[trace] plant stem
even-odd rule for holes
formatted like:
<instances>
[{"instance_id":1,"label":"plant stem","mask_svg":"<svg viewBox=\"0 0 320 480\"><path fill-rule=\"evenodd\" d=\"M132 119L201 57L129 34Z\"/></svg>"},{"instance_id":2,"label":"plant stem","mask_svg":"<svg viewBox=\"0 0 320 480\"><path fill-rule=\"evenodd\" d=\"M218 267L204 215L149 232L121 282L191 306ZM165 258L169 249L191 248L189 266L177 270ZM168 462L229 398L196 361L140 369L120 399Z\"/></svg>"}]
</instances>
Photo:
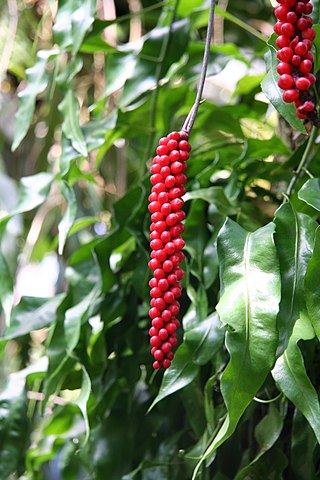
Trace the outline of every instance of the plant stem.
<instances>
[{"instance_id":1,"label":"plant stem","mask_svg":"<svg viewBox=\"0 0 320 480\"><path fill-rule=\"evenodd\" d=\"M315 140L317 134L318 128L313 126L305 149L300 162L289 184L285 194L287 198L293 193L297 182L303 172L307 169L312 157L309 155Z\"/></svg>"},{"instance_id":2,"label":"plant stem","mask_svg":"<svg viewBox=\"0 0 320 480\"><path fill-rule=\"evenodd\" d=\"M214 15L215 4L215 0L211 0L210 5L210 9L209 18L206 37L204 54L203 59L200 78L195 102L190 111L183 125L182 130L186 132L189 135L192 129L200 104L206 77L207 69L209 58L211 39L213 27Z\"/></svg>"},{"instance_id":3,"label":"plant stem","mask_svg":"<svg viewBox=\"0 0 320 480\"><path fill-rule=\"evenodd\" d=\"M156 86L152 93L151 106L151 121L150 134L148 143L146 151L146 158L149 158L153 147L155 131L155 125L157 105L159 92L159 83L161 76L161 71L163 62L167 53L168 48L174 22L176 15L177 8L180 0L175 0L175 2L172 9L172 13L169 26L167 34L164 39L161 48L160 55L157 61L158 62L155 73Z\"/></svg>"}]
</instances>

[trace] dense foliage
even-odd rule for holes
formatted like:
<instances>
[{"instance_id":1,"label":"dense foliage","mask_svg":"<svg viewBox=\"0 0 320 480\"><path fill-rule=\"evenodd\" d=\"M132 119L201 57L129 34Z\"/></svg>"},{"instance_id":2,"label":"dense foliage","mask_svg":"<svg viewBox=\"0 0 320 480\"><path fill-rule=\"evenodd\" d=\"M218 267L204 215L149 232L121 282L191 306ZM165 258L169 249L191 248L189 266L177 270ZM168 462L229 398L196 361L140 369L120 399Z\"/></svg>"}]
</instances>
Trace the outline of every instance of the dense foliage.
<instances>
[{"instance_id":1,"label":"dense foliage","mask_svg":"<svg viewBox=\"0 0 320 480\"><path fill-rule=\"evenodd\" d=\"M104 3L91 0L63 0L59 1L11 0L1 10L1 149L0 198L1 206L0 297L2 312L0 422L0 479L42 480L103 479L113 480L250 479L318 479L320 464L319 346L320 210L320 149L317 129L297 118L294 105L284 103L278 83L273 7L268 0L220 1L216 10L214 43L211 49L207 86L190 141L193 148L188 161L185 230L184 292L180 299L183 330L171 367L165 372L153 373L149 342L149 226L148 197L150 190L148 169L159 139L174 130L179 130L194 101L203 52L203 40L208 17L208 2L200 0L116 1L115 19L104 20ZM319 2L313 1L313 26L319 34ZM315 75L319 67L320 33L315 41Z\"/></svg>"}]
</instances>

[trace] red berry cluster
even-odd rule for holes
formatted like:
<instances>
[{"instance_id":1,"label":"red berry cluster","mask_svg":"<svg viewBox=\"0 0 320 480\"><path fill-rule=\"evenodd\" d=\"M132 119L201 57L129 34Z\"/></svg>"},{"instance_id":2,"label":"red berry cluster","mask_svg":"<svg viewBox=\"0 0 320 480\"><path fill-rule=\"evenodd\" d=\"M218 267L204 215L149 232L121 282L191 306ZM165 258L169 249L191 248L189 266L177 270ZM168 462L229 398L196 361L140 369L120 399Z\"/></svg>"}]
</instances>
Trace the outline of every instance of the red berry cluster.
<instances>
[{"instance_id":1,"label":"red berry cluster","mask_svg":"<svg viewBox=\"0 0 320 480\"><path fill-rule=\"evenodd\" d=\"M192 148L188 142L188 133L183 132L173 132L159 140L159 145L156 150L157 155L153 159L150 181L152 185L148 208L151 213L150 237L151 257L148 265L153 272L153 278L149 281L151 298L149 315L152 320L152 326L149 331L150 336L151 352L155 360L152 366L156 369L163 367L168 369L174 356L172 350L177 344L176 332L181 323L176 317L180 309L180 305L177 300L181 295L182 288L179 282L184 277L184 271L178 266L184 258L182 250L184 246L184 241L181 236L184 230L184 226L182 222L185 218L185 214L181 209L185 203L181 198L186 192L184 185L187 179L184 173L187 168L186 161Z\"/></svg>"},{"instance_id":2,"label":"red berry cluster","mask_svg":"<svg viewBox=\"0 0 320 480\"><path fill-rule=\"evenodd\" d=\"M283 94L283 100L288 103L295 102L297 118L304 119L308 119L317 124L319 120L310 88L315 82L316 78L312 72L314 60L314 56L311 51L312 47L312 43L315 38L316 33L312 26L312 19L308 15L312 12L313 8L309 0L277 0L280 5L276 7L274 13L278 20L274 27L274 31L279 35L276 40L276 44L279 49L277 56L281 63L278 64L277 69L280 76L278 83L279 87L285 91Z\"/></svg>"}]
</instances>

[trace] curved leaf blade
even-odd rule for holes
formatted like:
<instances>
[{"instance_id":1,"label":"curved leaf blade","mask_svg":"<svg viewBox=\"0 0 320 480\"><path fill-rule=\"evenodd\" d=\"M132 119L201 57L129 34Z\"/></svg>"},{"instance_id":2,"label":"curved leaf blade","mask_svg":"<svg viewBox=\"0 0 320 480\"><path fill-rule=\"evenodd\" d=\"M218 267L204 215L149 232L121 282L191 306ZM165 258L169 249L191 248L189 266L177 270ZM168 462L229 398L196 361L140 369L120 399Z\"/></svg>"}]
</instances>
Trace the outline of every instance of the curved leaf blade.
<instances>
[{"instance_id":1,"label":"curved leaf blade","mask_svg":"<svg viewBox=\"0 0 320 480\"><path fill-rule=\"evenodd\" d=\"M280 298L280 279L278 262L273 238L274 224L269 224L252 233L247 232L229 218L218 235L218 250L221 272L222 295L216 308L222 322L230 325L226 335L226 346L230 355L230 360L222 376L221 383L221 389L228 413L223 425L198 464L193 477L196 478L197 471L204 460L212 456L217 448L232 435L242 415L273 366L278 338L276 324Z\"/></svg>"},{"instance_id":2,"label":"curved leaf blade","mask_svg":"<svg viewBox=\"0 0 320 480\"><path fill-rule=\"evenodd\" d=\"M313 252L308 265L305 277L304 285L306 305L309 317L317 337L320 341L320 297L319 292L320 270L320 227L318 227L316 231L316 237Z\"/></svg>"},{"instance_id":3,"label":"curved leaf blade","mask_svg":"<svg viewBox=\"0 0 320 480\"><path fill-rule=\"evenodd\" d=\"M306 371L302 354L297 344L300 339L307 340L314 338L314 332L311 324L309 320L306 316L302 316L296 323L286 351L278 359L272 373L273 377L279 388L289 400L291 400L298 409L305 417L308 421L316 436L319 444L320 442L320 406L317 393L310 380Z\"/></svg>"},{"instance_id":4,"label":"curved leaf blade","mask_svg":"<svg viewBox=\"0 0 320 480\"><path fill-rule=\"evenodd\" d=\"M279 342L278 355L282 354L288 344L294 325L299 317L301 312L306 310L305 303L303 285L305 275L308 263L312 252L316 227L317 223L307 215L296 212L291 202L287 202L278 209L275 215L275 222L276 226L275 241L279 259L282 286L280 307L277 321L279 333Z\"/></svg>"},{"instance_id":5,"label":"curved leaf blade","mask_svg":"<svg viewBox=\"0 0 320 480\"><path fill-rule=\"evenodd\" d=\"M312 178L314 179L309 179L302 187L299 191L298 194L298 198L306 203L318 211L320 211L320 186L319 179L317 178Z\"/></svg>"}]
</instances>

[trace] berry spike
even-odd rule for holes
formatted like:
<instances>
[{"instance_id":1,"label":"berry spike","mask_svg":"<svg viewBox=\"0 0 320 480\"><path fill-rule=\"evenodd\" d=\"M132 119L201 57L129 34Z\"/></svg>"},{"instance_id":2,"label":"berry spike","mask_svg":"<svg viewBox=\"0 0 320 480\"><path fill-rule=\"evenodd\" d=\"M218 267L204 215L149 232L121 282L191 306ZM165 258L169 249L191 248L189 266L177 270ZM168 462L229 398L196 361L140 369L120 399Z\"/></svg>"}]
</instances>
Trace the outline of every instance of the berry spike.
<instances>
[{"instance_id":1,"label":"berry spike","mask_svg":"<svg viewBox=\"0 0 320 480\"><path fill-rule=\"evenodd\" d=\"M209 57L214 15L215 0L210 0L210 11L202 67L195 101L186 119L180 132L175 131L160 139L152 165L150 181L152 185L148 208L151 214L150 237L151 257L148 265L154 274L149 283L151 300L150 305L149 315L153 326L149 329L151 352L155 360L153 364L154 369L169 368L174 357L172 349L178 344L176 332L181 322L176 318L181 308L178 299L181 295L182 289L180 282L184 276L184 272L179 266L185 257L182 251L184 244L182 236L184 229L183 221L186 215L182 209L184 202L182 198L186 191L185 186L187 179L185 173L191 147L188 141L200 104L205 81Z\"/></svg>"},{"instance_id":2,"label":"berry spike","mask_svg":"<svg viewBox=\"0 0 320 480\"><path fill-rule=\"evenodd\" d=\"M185 245L181 236L185 227L181 222L186 217L182 209L184 202L182 198L185 192L184 186L187 180L184 174L187 168L186 162L188 158L191 147L188 141L188 133L182 131L171 133L166 137L160 139L151 168L151 175L150 179L152 186L148 208L151 214L150 238L151 256L149 267L154 273L149 283L150 287L151 305L149 316L152 321L152 326L149 331L151 348L151 352L155 360L152 366L156 369L170 367L174 355L172 350L177 344L176 332L180 322L175 318L181 308L178 299L181 295L182 288L180 282L184 274L179 265L185 256L181 251Z\"/></svg>"},{"instance_id":3,"label":"berry spike","mask_svg":"<svg viewBox=\"0 0 320 480\"><path fill-rule=\"evenodd\" d=\"M285 103L295 103L297 117L303 120L309 120L316 126L320 126L320 121L316 107L314 94L311 87L315 83L316 79L312 72L313 68L314 58L312 51L312 43L315 38L316 33L312 26L312 19L309 15L312 13L313 7L309 0L277 0L279 4L274 11L277 21L273 29L279 37L275 40L278 48L277 57L280 61L277 68L280 77L278 81L278 85L284 92L282 96Z\"/></svg>"}]
</instances>

